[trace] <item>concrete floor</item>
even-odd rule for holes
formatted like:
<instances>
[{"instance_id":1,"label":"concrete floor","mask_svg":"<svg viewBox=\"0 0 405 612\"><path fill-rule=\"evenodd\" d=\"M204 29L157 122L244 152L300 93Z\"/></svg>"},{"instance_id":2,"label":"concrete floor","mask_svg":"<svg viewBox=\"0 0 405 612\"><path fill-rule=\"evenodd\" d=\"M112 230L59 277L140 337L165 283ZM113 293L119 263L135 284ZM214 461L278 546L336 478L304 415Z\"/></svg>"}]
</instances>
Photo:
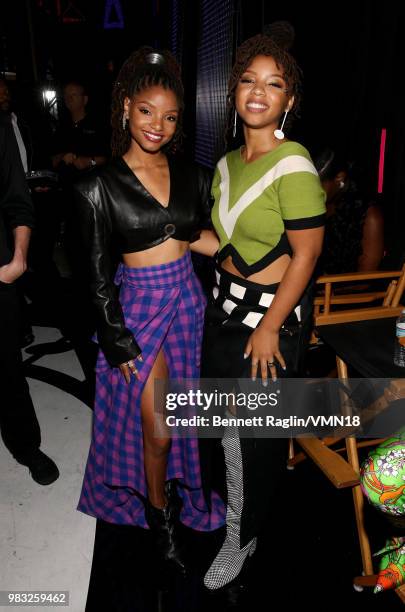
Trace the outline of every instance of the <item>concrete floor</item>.
<instances>
[{"instance_id":1,"label":"concrete floor","mask_svg":"<svg viewBox=\"0 0 405 612\"><path fill-rule=\"evenodd\" d=\"M90 572L94 538L95 520L76 510L90 439L92 412L88 407L71 395L40 381L28 379L42 434L42 450L54 459L60 469L60 478L50 486L40 486L32 480L27 469L17 463L0 442L0 460L2 468L0 479L0 590L63 590L70 592L70 604L65 607L46 607L46 610L68 610L72 612L84 612ZM79 380L83 380L83 373L73 351L60 354L43 356L34 363L67 374ZM37 326L34 330L35 336L35 345L45 342L53 342L61 338L58 329Z\"/></svg>"},{"instance_id":2,"label":"concrete floor","mask_svg":"<svg viewBox=\"0 0 405 612\"><path fill-rule=\"evenodd\" d=\"M23 607L34 610L68 610L72 612L84 612L93 554L95 520L78 512L76 508L89 446L92 413L89 407L67 391L62 391L60 387L73 389L84 377L75 353L69 350L34 358L34 368L28 369L34 376L28 379L42 433L42 450L55 460L60 470L60 478L53 484L44 488L33 481L26 468L16 463L0 441L0 459L2 467L0 479L0 590L43 590L70 591L70 606ZM275 603L274 588L287 610L307 607L314 612L330 607L332 596L336 608L348 607L358 610L399 610L404 608L393 591L375 597L369 589L359 594L353 591L352 578L359 572L360 562L350 490L336 491L308 460L293 472L286 472L286 495L292 493L300 505L286 504L283 508L288 532L275 528L271 521L253 560L248 603L239 609L248 612L273 608ZM188 584L188 591L195 591L193 597L184 589L177 593L176 604L163 608L171 612L193 612L197 610L225 610L206 598L207 593L201 593L202 573L198 582ZM41 344L56 342L61 333L53 327L34 327L35 341L24 353L24 358L29 360ZM97 578L97 593L101 595L94 612L112 612L106 602L103 581ZM191 548L199 556L204 547L200 535ZM135 594L146 587L139 579L130 585ZM187 598L202 599L192 611L186 602ZM145 551L135 546L137 562L142 562ZM60 385L53 377L56 372L66 376ZM122 560L112 558L108 567L112 570ZM56 383L51 385L37 379L42 377ZM321 503L310 503L311 495ZM11 609L0 605L0 611Z\"/></svg>"}]
</instances>

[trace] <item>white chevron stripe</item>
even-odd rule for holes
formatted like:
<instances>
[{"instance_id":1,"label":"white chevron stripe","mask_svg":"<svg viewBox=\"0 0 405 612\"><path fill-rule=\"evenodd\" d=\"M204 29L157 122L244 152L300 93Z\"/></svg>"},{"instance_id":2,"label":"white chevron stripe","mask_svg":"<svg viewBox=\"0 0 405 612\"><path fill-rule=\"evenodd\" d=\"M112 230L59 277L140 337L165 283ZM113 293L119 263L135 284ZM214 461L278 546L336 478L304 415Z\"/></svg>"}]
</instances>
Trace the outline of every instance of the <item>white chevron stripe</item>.
<instances>
[{"instance_id":1,"label":"white chevron stripe","mask_svg":"<svg viewBox=\"0 0 405 612\"><path fill-rule=\"evenodd\" d=\"M311 162L303 156L297 155L290 155L277 163L244 193L229 211L229 171L226 158L225 156L219 161L218 166L221 178L220 187L219 217L224 230L228 237L231 238L237 221L242 212L255 200L276 180L285 175L297 172L308 172L317 175L317 171Z\"/></svg>"}]
</instances>

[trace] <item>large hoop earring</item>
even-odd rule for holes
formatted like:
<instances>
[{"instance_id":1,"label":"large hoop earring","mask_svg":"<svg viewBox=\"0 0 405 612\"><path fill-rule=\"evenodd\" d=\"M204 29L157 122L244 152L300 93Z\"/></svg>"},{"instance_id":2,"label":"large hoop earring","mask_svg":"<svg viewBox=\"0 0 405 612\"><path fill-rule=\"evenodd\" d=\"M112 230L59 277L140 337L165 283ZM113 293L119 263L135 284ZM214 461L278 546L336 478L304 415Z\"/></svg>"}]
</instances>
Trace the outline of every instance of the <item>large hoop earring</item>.
<instances>
[{"instance_id":1,"label":"large hoop earring","mask_svg":"<svg viewBox=\"0 0 405 612\"><path fill-rule=\"evenodd\" d=\"M283 129L287 115L289 111L288 108L285 112L285 114L280 128L275 130L274 132L274 136L279 140L283 140L285 137L285 133L284 135Z\"/></svg>"}]
</instances>

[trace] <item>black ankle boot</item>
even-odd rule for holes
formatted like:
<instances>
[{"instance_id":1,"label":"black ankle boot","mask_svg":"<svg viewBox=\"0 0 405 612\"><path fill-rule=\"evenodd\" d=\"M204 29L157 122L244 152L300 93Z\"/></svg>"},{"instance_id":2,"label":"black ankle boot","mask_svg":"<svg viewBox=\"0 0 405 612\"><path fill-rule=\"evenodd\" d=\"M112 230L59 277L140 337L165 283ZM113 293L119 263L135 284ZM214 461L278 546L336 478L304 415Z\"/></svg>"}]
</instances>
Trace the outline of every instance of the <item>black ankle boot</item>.
<instances>
[{"instance_id":1,"label":"black ankle boot","mask_svg":"<svg viewBox=\"0 0 405 612\"><path fill-rule=\"evenodd\" d=\"M155 507L147 500L145 507L145 517L149 526L154 533L156 546L159 557L185 575L186 571L186 565L183 556L182 547L180 543L177 531L177 526L179 514L181 506L181 501L175 490L175 485L169 481L165 487L167 499L167 504L162 510Z\"/></svg>"}]
</instances>

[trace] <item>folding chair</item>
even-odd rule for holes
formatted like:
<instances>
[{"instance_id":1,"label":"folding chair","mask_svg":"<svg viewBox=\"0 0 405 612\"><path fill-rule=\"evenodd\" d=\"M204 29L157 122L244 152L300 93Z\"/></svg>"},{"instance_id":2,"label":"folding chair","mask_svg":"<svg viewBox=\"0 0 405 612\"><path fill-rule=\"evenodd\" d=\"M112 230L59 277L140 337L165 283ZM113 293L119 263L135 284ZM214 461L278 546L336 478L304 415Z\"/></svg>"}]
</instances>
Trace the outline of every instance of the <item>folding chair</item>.
<instances>
[{"instance_id":1,"label":"folding chair","mask_svg":"<svg viewBox=\"0 0 405 612\"><path fill-rule=\"evenodd\" d=\"M322 276L317 279L317 285L323 288L322 294L315 299L314 317L315 333L322 335L322 326L396 317L405 308L399 303L405 288L405 265L400 271L344 274ZM355 578L353 582L355 590L362 590L364 586L373 586L377 582L374 573L369 539L364 523L364 497L359 484L359 465L358 448L377 445L384 439L365 440L358 443L354 437L345 438L295 438L303 452L295 454L292 439L290 442L288 464L290 470L308 455L337 488L351 487L353 491L353 500L363 568L363 575ZM401 380L393 380L372 408L377 412L385 409L391 401L405 398L405 377ZM383 290L370 291L355 293L355 284L358 282L387 279L387 287ZM347 365L344 359L337 354L336 359L338 377L343 381L348 379ZM335 286L350 283L349 293L340 293L335 291ZM397 588L397 594L405 603L405 586ZM330 447L340 443L338 448ZM346 454L346 460L341 454Z\"/></svg>"}]
</instances>

